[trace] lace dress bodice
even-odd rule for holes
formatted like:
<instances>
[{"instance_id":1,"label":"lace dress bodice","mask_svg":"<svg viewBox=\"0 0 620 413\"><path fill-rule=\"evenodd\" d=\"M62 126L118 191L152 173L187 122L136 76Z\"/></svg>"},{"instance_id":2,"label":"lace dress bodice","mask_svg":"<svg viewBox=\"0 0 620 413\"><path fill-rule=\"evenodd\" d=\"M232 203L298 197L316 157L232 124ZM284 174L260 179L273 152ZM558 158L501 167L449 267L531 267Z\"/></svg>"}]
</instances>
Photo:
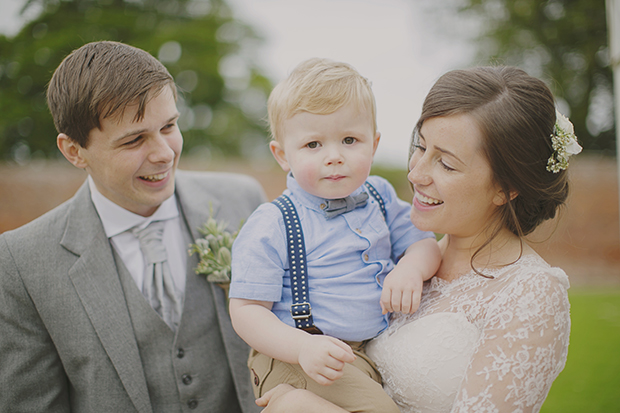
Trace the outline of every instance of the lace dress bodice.
<instances>
[{"instance_id":1,"label":"lace dress bodice","mask_svg":"<svg viewBox=\"0 0 620 413\"><path fill-rule=\"evenodd\" d=\"M523 256L517 263L495 270L485 270L484 274L494 278L486 278L473 272L450 282L434 277L424 285L420 308L412 315L395 315L388 329L368 344L367 353L375 362L383 377L385 389L404 412L538 412L554 380L564 367L568 350L570 325L567 275L560 269L551 267L536 254Z\"/></svg>"}]
</instances>

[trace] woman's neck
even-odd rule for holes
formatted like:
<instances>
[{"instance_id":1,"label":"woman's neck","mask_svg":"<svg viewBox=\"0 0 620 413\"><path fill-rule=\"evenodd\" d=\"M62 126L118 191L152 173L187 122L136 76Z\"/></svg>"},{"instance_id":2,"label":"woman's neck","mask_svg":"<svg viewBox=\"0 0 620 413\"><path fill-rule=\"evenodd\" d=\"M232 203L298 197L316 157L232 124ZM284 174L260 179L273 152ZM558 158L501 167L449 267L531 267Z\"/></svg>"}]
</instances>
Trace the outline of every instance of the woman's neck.
<instances>
[{"instance_id":1,"label":"woman's neck","mask_svg":"<svg viewBox=\"0 0 620 413\"><path fill-rule=\"evenodd\" d=\"M486 238L481 234L475 237L462 238L452 235L446 235L439 242L443 257L437 276L448 281L451 281L472 271L472 257L474 268L480 271L487 269L498 268L515 262L525 253L532 252L528 245L506 229L500 231L494 239L488 245L483 245Z\"/></svg>"}]
</instances>

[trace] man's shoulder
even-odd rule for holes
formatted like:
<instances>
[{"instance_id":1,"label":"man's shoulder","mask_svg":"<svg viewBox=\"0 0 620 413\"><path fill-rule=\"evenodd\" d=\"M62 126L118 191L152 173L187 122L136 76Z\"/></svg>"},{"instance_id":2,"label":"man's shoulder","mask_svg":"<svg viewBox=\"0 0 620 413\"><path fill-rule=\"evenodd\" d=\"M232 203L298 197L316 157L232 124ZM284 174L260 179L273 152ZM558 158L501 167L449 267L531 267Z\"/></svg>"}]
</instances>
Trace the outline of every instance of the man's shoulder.
<instances>
[{"instance_id":1,"label":"man's shoulder","mask_svg":"<svg viewBox=\"0 0 620 413\"><path fill-rule=\"evenodd\" d=\"M251 192L262 192L261 186L256 179L248 175L224 172L192 171L179 170L176 172L177 182L183 185L191 185L218 192L225 192L233 190L241 190Z\"/></svg>"},{"instance_id":2,"label":"man's shoulder","mask_svg":"<svg viewBox=\"0 0 620 413\"><path fill-rule=\"evenodd\" d=\"M49 240L52 238L60 238L65 228L70 208L72 203L72 198L42 215L18 228L4 232L0 236L7 240L14 241L22 240L28 243L35 243L43 238Z\"/></svg>"}]
</instances>

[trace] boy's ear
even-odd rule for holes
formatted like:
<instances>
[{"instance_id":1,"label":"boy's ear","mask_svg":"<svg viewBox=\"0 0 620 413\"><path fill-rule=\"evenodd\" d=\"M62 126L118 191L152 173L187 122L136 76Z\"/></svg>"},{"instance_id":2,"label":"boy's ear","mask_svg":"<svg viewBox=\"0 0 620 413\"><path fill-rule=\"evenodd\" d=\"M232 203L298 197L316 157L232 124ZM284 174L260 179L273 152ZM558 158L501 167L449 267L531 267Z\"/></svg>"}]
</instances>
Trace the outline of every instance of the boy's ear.
<instances>
[{"instance_id":1,"label":"boy's ear","mask_svg":"<svg viewBox=\"0 0 620 413\"><path fill-rule=\"evenodd\" d=\"M375 137L374 136L373 149L373 157L374 155L375 154L378 147L379 141L380 141L381 133L377 131Z\"/></svg>"},{"instance_id":2,"label":"boy's ear","mask_svg":"<svg viewBox=\"0 0 620 413\"><path fill-rule=\"evenodd\" d=\"M269 145L271 152L275 159L281 167L285 172L290 172L290 167L286 158L285 152L280 143L274 140L272 140Z\"/></svg>"},{"instance_id":3,"label":"boy's ear","mask_svg":"<svg viewBox=\"0 0 620 413\"><path fill-rule=\"evenodd\" d=\"M81 152L82 148L78 143L74 141L67 135L61 132L57 137L57 145L59 149L65 158L72 164L78 168L82 169L86 168L87 164L86 160L83 157Z\"/></svg>"}]
</instances>

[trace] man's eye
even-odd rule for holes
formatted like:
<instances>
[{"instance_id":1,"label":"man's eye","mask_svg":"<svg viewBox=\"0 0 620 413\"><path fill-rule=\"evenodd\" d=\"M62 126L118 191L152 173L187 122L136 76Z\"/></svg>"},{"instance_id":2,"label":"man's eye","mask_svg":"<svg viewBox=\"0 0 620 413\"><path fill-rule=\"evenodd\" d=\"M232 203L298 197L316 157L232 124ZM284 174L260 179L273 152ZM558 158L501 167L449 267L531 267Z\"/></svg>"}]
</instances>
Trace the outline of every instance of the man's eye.
<instances>
[{"instance_id":1,"label":"man's eye","mask_svg":"<svg viewBox=\"0 0 620 413\"><path fill-rule=\"evenodd\" d=\"M319 142L313 141L315 142L311 142L307 144L307 147L311 149L313 149L317 148L319 144L317 143Z\"/></svg>"},{"instance_id":2,"label":"man's eye","mask_svg":"<svg viewBox=\"0 0 620 413\"><path fill-rule=\"evenodd\" d=\"M131 146L137 144L142 138L141 134L140 136L138 136L132 140L125 143L124 142L124 146Z\"/></svg>"},{"instance_id":3,"label":"man's eye","mask_svg":"<svg viewBox=\"0 0 620 413\"><path fill-rule=\"evenodd\" d=\"M356 138L350 137L345 137L343 141L345 144L350 145L356 142Z\"/></svg>"}]
</instances>

